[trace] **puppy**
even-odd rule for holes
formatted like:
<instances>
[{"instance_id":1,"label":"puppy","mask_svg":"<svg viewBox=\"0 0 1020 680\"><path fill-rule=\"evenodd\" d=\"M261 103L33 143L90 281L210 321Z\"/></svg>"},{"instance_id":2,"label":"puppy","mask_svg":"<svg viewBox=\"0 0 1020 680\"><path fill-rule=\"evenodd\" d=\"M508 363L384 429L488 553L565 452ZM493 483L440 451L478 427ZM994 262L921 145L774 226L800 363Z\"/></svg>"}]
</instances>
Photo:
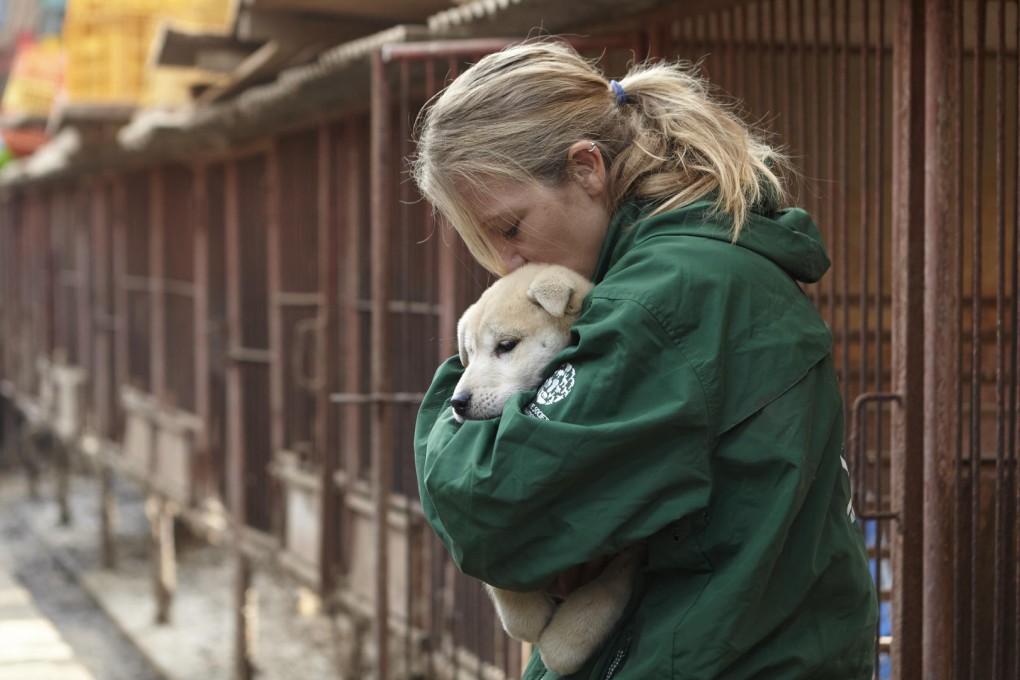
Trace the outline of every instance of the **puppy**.
<instances>
[{"instance_id":1,"label":"puppy","mask_svg":"<svg viewBox=\"0 0 1020 680\"><path fill-rule=\"evenodd\" d=\"M593 285L579 274L561 266L528 264L497 281L462 315L457 328L460 358L465 370L450 402L457 421L499 417L507 400L517 393L537 388L542 382L544 369L556 354L570 344L571 326L578 316L583 300ZM545 665L563 676L577 671L607 638L625 609L632 590L634 576L642 559L641 547L633 547L617 555L596 579L576 590L558 604L543 591L516 593L485 585L508 635L537 645Z\"/></svg>"}]
</instances>

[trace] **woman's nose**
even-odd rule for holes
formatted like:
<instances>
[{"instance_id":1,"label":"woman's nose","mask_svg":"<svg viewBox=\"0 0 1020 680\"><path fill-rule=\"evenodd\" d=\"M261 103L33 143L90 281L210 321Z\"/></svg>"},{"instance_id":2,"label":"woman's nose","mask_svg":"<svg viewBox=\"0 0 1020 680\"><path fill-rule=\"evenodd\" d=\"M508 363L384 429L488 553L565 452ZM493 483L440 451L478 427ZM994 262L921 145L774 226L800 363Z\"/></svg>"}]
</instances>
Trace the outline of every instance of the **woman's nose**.
<instances>
[{"instance_id":1,"label":"woman's nose","mask_svg":"<svg viewBox=\"0 0 1020 680\"><path fill-rule=\"evenodd\" d=\"M524 265L526 261L520 253L512 249L507 249L502 252L502 258L508 272L511 272Z\"/></svg>"}]
</instances>

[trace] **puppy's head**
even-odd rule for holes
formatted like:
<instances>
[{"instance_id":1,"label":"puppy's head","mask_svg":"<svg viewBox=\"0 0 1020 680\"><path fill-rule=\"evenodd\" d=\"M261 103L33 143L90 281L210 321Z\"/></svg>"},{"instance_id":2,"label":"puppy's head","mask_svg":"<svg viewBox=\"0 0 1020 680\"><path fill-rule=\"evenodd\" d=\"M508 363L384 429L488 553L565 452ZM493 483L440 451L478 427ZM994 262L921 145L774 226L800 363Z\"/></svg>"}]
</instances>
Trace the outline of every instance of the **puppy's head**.
<instances>
[{"instance_id":1,"label":"puppy's head","mask_svg":"<svg viewBox=\"0 0 1020 680\"><path fill-rule=\"evenodd\" d=\"M493 418L501 414L505 402L515 394L535 388L541 383L543 370L553 356L570 343L570 328L580 311L582 301L592 287L592 283L570 269L554 265L528 264L495 282L461 317L457 328L460 357L466 370L457 385L451 402L456 420Z\"/></svg>"}]
</instances>

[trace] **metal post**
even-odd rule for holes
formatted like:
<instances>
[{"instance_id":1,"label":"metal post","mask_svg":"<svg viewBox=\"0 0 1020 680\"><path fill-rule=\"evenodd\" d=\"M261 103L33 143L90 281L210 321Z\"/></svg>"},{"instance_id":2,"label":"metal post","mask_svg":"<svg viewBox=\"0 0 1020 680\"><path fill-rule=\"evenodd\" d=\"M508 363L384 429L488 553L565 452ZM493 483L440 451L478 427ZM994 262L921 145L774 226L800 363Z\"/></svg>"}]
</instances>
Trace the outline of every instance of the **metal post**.
<instances>
[{"instance_id":1,"label":"metal post","mask_svg":"<svg viewBox=\"0 0 1020 680\"><path fill-rule=\"evenodd\" d=\"M123 281L127 273L127 206L125 180L124 175L118 175L113 184L113 213L112 244L115 329L114 338L114 382L117 387L128 384L130 372L129 358L128 303L128 293Z\"/></svg>"},{"instance_id":2,"label":"metal post","mask_svg":"<svg viewBox=\"0 0 1020 680\"><path fill-rule=\"evenodd\" d=\"M925 73L925 195L924 222L928 226L925 240L924 351L927 362L924 368L924 561L923 584L924 588L922 677L934 680L947 677L954 660L953 553L952 510L953 506L955 450L960 434L960 414L955 408L960 371L960 294L957 283L961 275L958 254L962 246L957 215L960 197L955 175L960 163L958 121L962 114L956 65L961 56L953 34L955 23L954 0L931 0L926 4Z\"/></svg>"},{"instance_id":3,"label":"metal post","mask_svg":"<svg viewBox=\"0 0 1020 680\"><path fill-rule=\"evenodd\" d=\"M227 501L232 520L236 568L234 610L235 632L234 660L235 680L249 680L255 675L251 661L253 623L249 617L254 595L251 591L251 566L241 547L241 535L246 517L246 502L244 458L243 403L241 367L236 360L230 360L227 370ZM225 231L228 346L233 349L242 346L241 323L240 237L237 159L227 161L225 172Z\"/></svg>"},{"instance_id":4,"label":"metal post","mask_svg":"<svg viewBox=\"0 0 1020 680\"><path fill-rule=\"evenodd\" d=\"M95 274L94 278L96 299L93 313L99 323L95 326L95 355L93 377L96 430L102 440L113 435L113 412L111 394L116 388L111 378L112 358L111 353L112 335L114 328L110 311L110 289L111 221L109 217L113 211L108 202L107 184L103 183L96 187L93 201L92 220L92 237L94 252ZM109 463L99 456L100 494L99 504L101 561L104 568L112 569L116 562L115 542L113 536L114 515L116 504L113 492L113 481Z\"/></svg>"},{"instance_id":5,"label":"metal post","mask_svg":"<svg viewBox=\"0 0 1020 680\"><path fill-rule=\"evenodd\" d=\"M150 390L157 400L163 400L165 391L166 365L164 272L165 268L164 253L165 227L164 217L165 189L162 169L158 167L151 170L149 186L149 224L150 230L149 253L149 268L151 316L150 321L150 340L151 345L150 362Z\"/></svg>"},{"instance_id":6,"label":"metal post","mask_svg":"<svg viewBox=\"0 0 1020 680\"><path fill-rule=\"evenodd\" d=\"M285 447L285 428L284 405L285 387L283 353L284 342L283 309L279 299L282 288L281 240L280 164L278 144L275 138L266 152L266 258L268 301L268 334L269 350L272 357L269 365L270 381L270 458Z\"/></svg>"},{"instance_id":7,"label":"metal post","mask_svg":"<svg viewBox=\"0 0 1020 680\"><path fill-rule=\"evenodd\" d=\"M192 216L194 223L193 259L194 301L193 311L194 371L194 402L195 412L203 424L196 437L196 447L202 470L201 485L202 493L214 494L210 440L209 430L212 420L210 376L211 371L209 314L210 284L208 190L207 186L208 178L205 164L196 164L193 169L192 194L194 205Z\"/></svg>"},{"instance_id":8,"label":"metal post","mask_svg":"<svg viewBox=\"0 0 1020 680\"><path fill-rule=\"evenodd\" d=\"M319 561L319 583L322 594L331 594L335 586L335 564L338 551L338 532L335 527L340 512L339 497L334 479L338 452L332 449L333 415L329 402L329 394L335 379L339 359L337 351L325 351L328 342L333 342L339 335L339 326L337 322L338 282L339 275L338 246L335 240L333 206L334 194L333 140L330 123L319 124L318 135L318 185L317 196L319 287L324 298L318 308L318 329L316 334L315 369L320 376L315 394L315 428L314 435L320 460L320 474L322 493L320 516L321 535ZM331 603L334 598L325 598Z\"/></svg>"},{"instance_id":9,"label":"metal post","mask_svg":"<svg viewBox=\"0 0 1020 680\"><path fill-rule=\"evenodd\" d=\"M391 408L383 396L391 391L391 361L387 351L389 344L389 317L390 280L388 262L389 195L387 190L390 185L390 107L387 75L381 52L374 52L372 59L371 121L371 192L370 241L372 294L371 317L371 345L374 349L371 359L371 384L373 393L371 425L372 477L375 517L375 608L374 637L377 654L377 680L387 680L389 676L388 639L389 601L388 592L389 560L389 531L388 520L392 470L392 445Z\"/></svg>"},{"instance_id":10,"label":"metal post","mask_svg":"<svg viewBox=\"0 0 1020 680\"><path fill-rule=\"evenodd\" d=\"M893 410L891 464L891 501L899 516L892 538L893 585L891 666L899 680L915 680L921 677L922 627L917 615L923 611L923 486L916 483L916 471L924 468L924 429L923 406L925 353L915 349L924 345L924 285L925 227L924 216L925 86L924 0L898 0L893 55L893 169L892 204L893 208L892 275L892 390L903 397L898 408Z\"/></svg>"}]
</instances>

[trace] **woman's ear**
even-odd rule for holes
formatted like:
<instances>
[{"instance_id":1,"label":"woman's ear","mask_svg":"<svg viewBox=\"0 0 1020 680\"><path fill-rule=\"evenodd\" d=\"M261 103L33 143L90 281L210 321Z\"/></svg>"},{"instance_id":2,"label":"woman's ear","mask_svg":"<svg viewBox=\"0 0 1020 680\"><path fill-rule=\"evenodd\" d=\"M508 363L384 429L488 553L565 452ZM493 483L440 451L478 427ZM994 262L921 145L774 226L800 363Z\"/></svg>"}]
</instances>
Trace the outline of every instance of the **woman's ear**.
<instances>
[{"instance_id":1,"label":"woman's ear","mask_svg":"<svg viewBox=\"0 0 1020 680\"><path fill-rule=\"evenodd\" d=\"M606 170L599 147L592 140L580 140L569 146L567 154L567 170L591 197L601 200L606 194Z\"/></svg>"}]
</instances>

